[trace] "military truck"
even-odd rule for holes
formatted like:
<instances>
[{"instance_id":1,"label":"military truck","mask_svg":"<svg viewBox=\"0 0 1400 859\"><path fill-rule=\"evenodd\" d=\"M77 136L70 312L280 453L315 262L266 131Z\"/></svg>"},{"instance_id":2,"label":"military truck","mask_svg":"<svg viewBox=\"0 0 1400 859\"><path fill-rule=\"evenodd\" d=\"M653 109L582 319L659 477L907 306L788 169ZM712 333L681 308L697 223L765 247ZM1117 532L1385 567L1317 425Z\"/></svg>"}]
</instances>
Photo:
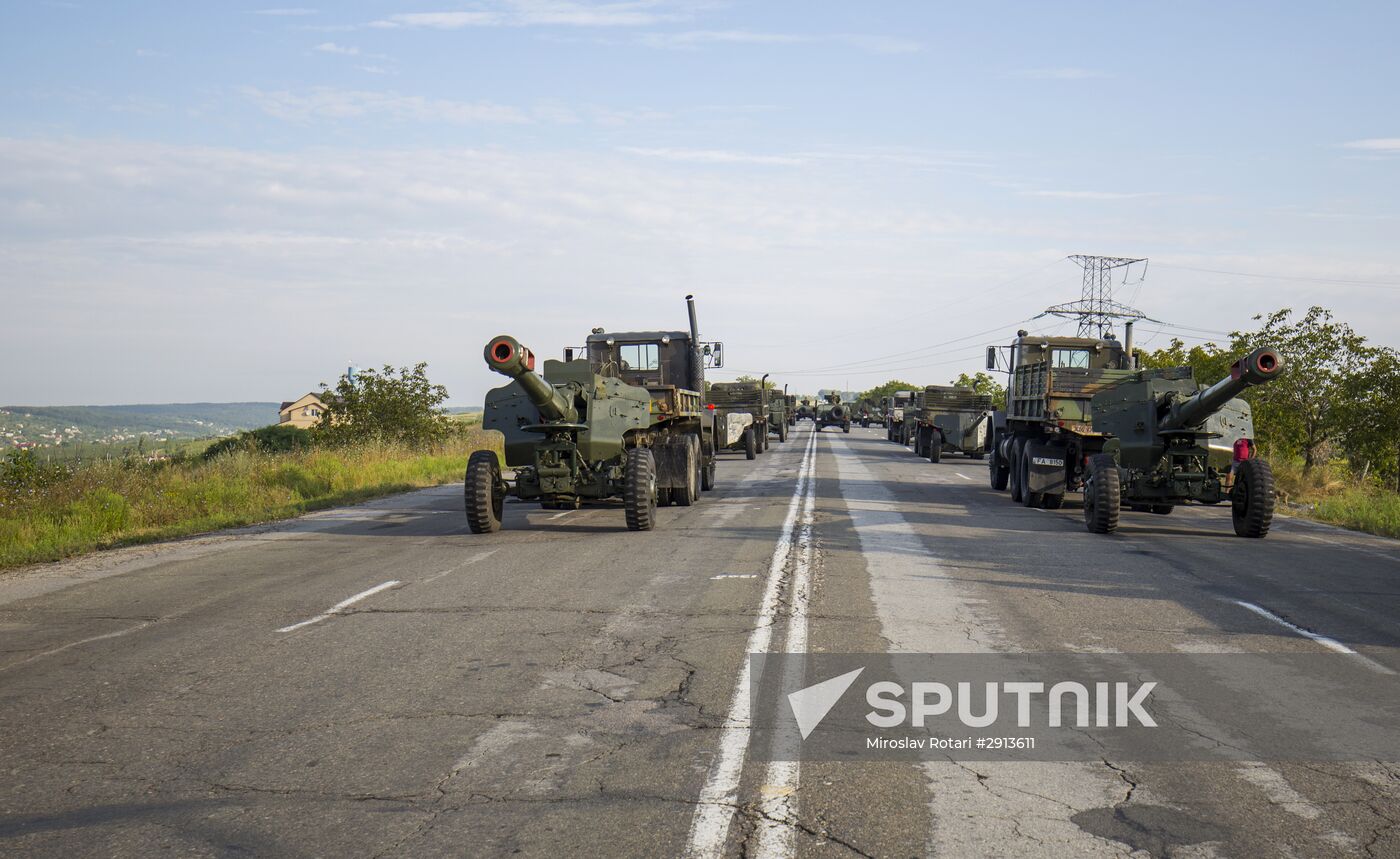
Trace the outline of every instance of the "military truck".
<instances>
[{"instance_id":1,"label":"military truck","mask_svg":"<svg viewBox=\"0 0 1400 859\"><path fill-rule=\"evenodd\" d=\"M691 330L609 333L597 328L587 339L586 356L575 360L572 349L565 350L564 361L546 360L538 375L535 354L510 335L500 335L487 343L484 356L488 367L513 381L486 394L483 427L504 434L505 465L515 470L513 479L504 478L496 453L481 450L470 457L466 471L465 504L469 528L477 534L500 530L505 497L538 502L546 509L573 509L590 500L622 498L629 530L652 530L657 505L690 505L715 484L717 442L715 416L703 406L705 366L721 366L722 344L699 341L693 297L687 296Z\"/></svg>"},{"instance_id":2,"label":"military truck","mask_svg":"<svg viewBox=\"0 0 1400 859\"><path fill-rule=\"evenodd\" d=\"M784 394L786 421L789 427L795 427L798 419L798 408L796 395Z\"/></svg>"},{"instance_id":3,"label":"military truck","mask_svg":"<svg viewBox=\"0 0 1400 859\"><path fill-rule=\"evenodd\" d=\"M1271 349L1258 349L1234 363L1229 377L1201 390L1188 367L1136 370L1130 349L1114 339L1032 337L1022 330L1011 346L1007 410L994 413L989 475L993 489L1011 489L1012 500L1030 507L1059 508L1067 492L1083 490L1086 528L1104 534L1117 528L1120 508L1167 515L1180 503L1214 504L1230 498L1235 531L1241 536L1260 537L1267 533L1274 504L1273 479L1267 463L1254 455L1252 415L1248 403L1234 397L1247 387L1273 381L1283 369L1283 359ZM996 369L996 346L988 350L988 369Z\"/></svg>"},{"instance_id":4,"label":"military truck","mask_svg":"<svg viewBox=\"0 0 1400 859\"><path fill-rule=\"evenodd\" d=\"M816 429L819 432L827 426L840 426L845 433L851 432L852 419L850 408L841 402L841 396L835 392L826 396L825 401L817 406L815 419Z\"/></svg>"},{"instance_id":5,"label":"military truck","mask_svg":"<svg viewBox=\"0 0 1400 859\"><path fill-rule=\"evenodd\" d=\"M731 443L719 445L723 449L742 449L748 459L752 459L767 448L770 395L761 382L736 382L712 383L708 392L709 407L714 413L717 421L727 423L735 416L744 416L749 419L738 426L745 427L736 439L730 431Z\"/></svg>"},{"instance_id":6,"label":"military truck","mask_svg":"<svg viewBox=\"0 0 1400 859\"><path fill-rule=\"evenodd\" d=\"M881 407L884 417L888 440L908 444L903 435L905 409L913 399L913 391L898 391L881 399Z\"/></svg>"},{"instance_id":7,"label":"military truck","mask_svg":"<svg viewBox=\"0 0 1400 859\"><path fill-rule=\"evenodd\" d=\"M803 398L795 413L795 420L816 420L816 408L809 398Z\"/></svg>"},{"instance_id":8,"label":"military truck","mask_svg":"<svg viewBox=\"0 0 1400 859\"><path fill-rule=\"evenodd\" d=\"M770 390L768 394L769 403L767 416L769 433L777 437L780 443L786 442L789 434L788 429L791 417L787 407L787 399L783 394Z\"/></svg>"},{"instance_id":9,"label":"military truck","mask_svg":"<svg viewBox=\"0 0 1400 859\"><path fill-rule=\"evenodd\" d=\"M938 464L944 452L962 453L973 459L982 459L989 445L992 414L992 396L977 393L970 387L946 386L927 386L923 391L917 392L913 403L904 410L911 424L909 431L916 454Z\"/></svg>"}]
</instances>

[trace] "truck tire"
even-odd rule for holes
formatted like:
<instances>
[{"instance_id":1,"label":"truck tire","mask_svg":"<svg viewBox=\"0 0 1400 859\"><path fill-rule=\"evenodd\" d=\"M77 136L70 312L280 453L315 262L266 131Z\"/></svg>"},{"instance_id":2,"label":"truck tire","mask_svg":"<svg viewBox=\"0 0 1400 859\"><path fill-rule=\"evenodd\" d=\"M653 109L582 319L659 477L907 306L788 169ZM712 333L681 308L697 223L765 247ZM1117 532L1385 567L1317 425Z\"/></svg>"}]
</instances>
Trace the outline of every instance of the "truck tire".
<instances>
[{"instance_id":1,"label":"truck tire","mask_svg":"<svg viewBox=\"0 0 1400 859\"><path fill-rule=\"evenodd\" d=\"M685 486L671 489L671 500L675 505L685 507L691 506L698 498L699 492L699 483L697 442L694 436L687 436L683 438L685 449Z\"/></svg>"},{"instance_id":2,"label":"truck tire","mask_svg":"<svg viewBox=\"0 0 1400 859\"><path fill-rule=\"evenodd\" d=\"M1042 495L1042 508L1049 510L1056 510L1063 508L1064 498L1064 493L1046 493Z\"/></svg>"},{"instance_id":3,"label":"truck tire","mask_svg":"<svg viewBox=\"0 0 1400 859\"><path fill-rule=\"evenodd\" d=\"M993 446L989 462L989 480L991 488L997 491L1003 491L1007 489L1009 477L1009 469L999 453L999 439Z\"/></svg>"},{"instance_id":4,"label":"truck tire","mask_svg":"<svg viewBox=\"0 0 1400 859\"><path fill-rule=\"evenodd\" d=\"M748 427L743 434L743 448L746 459L751 460L756 458L758 450L754 432L752 427Z\"/></svg>"},{"instance_id":5,"label":"truck tire","mask_svg":"<svg viewBox=\"0 0 1400 859\"><path fill-rule=\"evenodd\" d=\"M1028 508L1036 508L1042 506L1044 496L1039 492L1032 492L1029 488L1029 473L1031 469L1031 456L1028 444L1023 449L1020 468L1022 491L1022 505Z\"/></svg>"},{"instance_id":6,"label":"truck tire","mask_svg":"<svg viewBox=\"0 0 1400 859\"><path fill-rule=\"evenodd\" d=\"M1118 525L1121 502L1121 482L1117 466L1111 455L1099 454L1092 457L1090 474L1084 490L1084 515L1086 527L1090 532L1104 534L1113 532Z\"/></svg>"},{"instance_id":7,"label":"truck tire","mask_svg":"<svg viewBox=\"0 0 1400 859\"><path fill-rule=\"evenodd\" d=\"M715 488L717 472L717 463L713 458L707 465L703 465L701 469L700 487L702 491L711 491Z\"/></svg>"},{"instance_id":8,"label":"truck tire","mask_svg":"<svg viewBox=\"0 0 1400 859\"><path fill-rule=\"evenodd\" d=\"M634 447L627 452L624 469L624 488L623 497L627 529L635 531L648 531L654 529L656 517L657 495L655 461L650 448Z\"/></svg>"},{"instance_id":9,"label":"truck tire","mask_svg":"<svg viewBox=\"0 0 1400 859\"><path fill-rule=\"evenodd\" d=\"M498 491L501 483L499 461L494 451L475 451L469 459L465 474L465 511L470 531L475 534L491 533L499 530L502 526L504 495Z\"/></svg>"},{"instance_id":10,"label":"truck tire","mask_svg":"<svg viewBox=\"0 0 1400 859\"><path fill-rule=\"evenodd\" d=\"M967 453L967 455L970 459L979 461L984 459L985 453L979 450L980 451L972 451Z\"/></svg>"},{"instance_id":11,"label":"truck tire","mask_svg":"<svg viewBox=\"0 0 1400 859\"><path fill-rule=\"evenodd\" d=\"M923 457L923 447L924 433L922 428L916 428L913 441L913 450L916 456Z\"/></svg>"},{"instance_id":12,"label":"truck tire","mask_svg":"<svg viewBox=\"0 0 1400 859\"><path fill-rule=\"evenodd\" d=\"M936 464L941 462L942 448L942 437L941 433L936 430L931 432L929 437L926 442L926 451L930 462Z\"/></svg>"},{"instance_id":13,"label":"truck tire","mask_svg":"<svg viewBox=\"0 0 1400 859\"><path fill-rule=\"evenodd\" d=\"M1235 482L1231 494L1232 518L1235 532L1238 536L1250 538L1263 538L1269 531L1275 507L1275 485L1271 469L1266 460L1250 458L1238 463Z\"/></svg>"},{"instance_id":14,"label":"truck tire","mask_svg":"<svg viewBox=\"0 0 1400 859\"><path fill-rule=\"evenodd\" d=\"M1155 504L1150 506L1149 511L1150 513L1158 515L1170 515L1174 509L1174 505L1170 504Z\"/></svg>"},{"instance_id":15,"label":"truck tire","mask_svg":"<svg viewBox=\"0 0 1400 859\"><path fill-rule=\"evenodd\" d=\"M847 434L851 432L851 422L846 422L843 426L843 432Z\"/></svg>"},{"instance_id":16,"label":"truck tire","mask_svg":"<svg viewBox=\"0 0 1400 859\"><path fill-rule=\"evenodd\" d=\"M1012 503L1022 503L1022 478L1020 467L1024 445L1023 439L1013 439L1010 445L1010 454L1007 466L1009 474L1009 485Z\"/></svg>"}]
</instances>

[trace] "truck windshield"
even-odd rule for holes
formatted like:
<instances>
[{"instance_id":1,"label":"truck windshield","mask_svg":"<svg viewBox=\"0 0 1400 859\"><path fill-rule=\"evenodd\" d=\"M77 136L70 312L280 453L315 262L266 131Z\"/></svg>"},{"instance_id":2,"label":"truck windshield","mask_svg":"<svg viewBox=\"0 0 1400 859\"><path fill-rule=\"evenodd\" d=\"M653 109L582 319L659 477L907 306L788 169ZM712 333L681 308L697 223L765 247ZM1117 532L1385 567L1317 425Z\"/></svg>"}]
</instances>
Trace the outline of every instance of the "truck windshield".
<instances>
[{"instance_id":1,"label":"truck windshield","mask_svg":"<svg viewBox=\"0 0 1400 859\"><path fill-rule=\"evenodd\" d=\"M1090 365L1090 358L1088 350L1080 349L1054 349L1052 355L1054 368L1077 368L1088 369Z\"/></svg>"},{"instance_id":2,"label":"truck windshield","mask_svg":"<svg viewBox=\"0 0 1400 859\"><path fill-rule=\"evenodd\" d=\"M659 348L657 344L650 343L642 344L625 344L620 346L619 351L624 370L647 371L659 369Z\"/></svg>"}]
</instances>

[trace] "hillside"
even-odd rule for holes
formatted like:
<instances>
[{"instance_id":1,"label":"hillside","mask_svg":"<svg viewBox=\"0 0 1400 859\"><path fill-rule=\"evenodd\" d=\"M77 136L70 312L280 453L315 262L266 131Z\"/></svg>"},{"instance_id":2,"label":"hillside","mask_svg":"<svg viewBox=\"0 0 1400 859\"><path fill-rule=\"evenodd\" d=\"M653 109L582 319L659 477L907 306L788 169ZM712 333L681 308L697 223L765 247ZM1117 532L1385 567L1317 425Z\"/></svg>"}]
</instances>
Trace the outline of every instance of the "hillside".
<instances>
[{"instance_id":1,"label":"hillside","mask_svg":"<svg viewBox=\"0 0 1400 859\"><path fill-rule=\"evenodd\" d=\"M0 445L29 444L49 446L74 442L95 443L119 443L147 436L154 440L198 438L228 434L277 422L279 404L270 402L232 403L138 404L106 406L0 406Z\"/></svg>"}]
</instances>

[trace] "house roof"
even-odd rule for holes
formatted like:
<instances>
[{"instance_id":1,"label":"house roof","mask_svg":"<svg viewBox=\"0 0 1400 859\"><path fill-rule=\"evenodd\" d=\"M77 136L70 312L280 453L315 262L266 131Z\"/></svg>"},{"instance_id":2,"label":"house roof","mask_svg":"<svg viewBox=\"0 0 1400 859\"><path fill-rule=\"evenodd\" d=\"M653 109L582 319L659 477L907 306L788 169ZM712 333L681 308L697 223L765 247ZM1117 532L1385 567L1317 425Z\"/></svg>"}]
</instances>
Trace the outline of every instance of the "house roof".
<instances>
[{"instance_id":1,"label":"house roof","mask_svg":"<svg viewBox=\"0 0 1400 859\"><path fill-rule=\"evenodd\" d=\"M286 411L305 403L309 405L313 402L316 404L325 405L320 398L315 392L310 392L293 401L284 401L279 408L279 412Z\"/></svg>"}]
</instances>

